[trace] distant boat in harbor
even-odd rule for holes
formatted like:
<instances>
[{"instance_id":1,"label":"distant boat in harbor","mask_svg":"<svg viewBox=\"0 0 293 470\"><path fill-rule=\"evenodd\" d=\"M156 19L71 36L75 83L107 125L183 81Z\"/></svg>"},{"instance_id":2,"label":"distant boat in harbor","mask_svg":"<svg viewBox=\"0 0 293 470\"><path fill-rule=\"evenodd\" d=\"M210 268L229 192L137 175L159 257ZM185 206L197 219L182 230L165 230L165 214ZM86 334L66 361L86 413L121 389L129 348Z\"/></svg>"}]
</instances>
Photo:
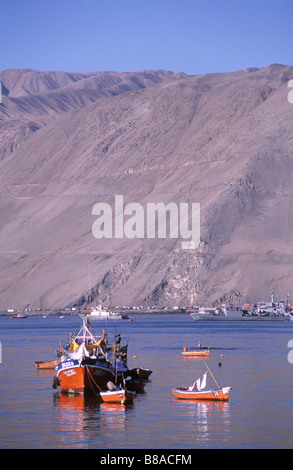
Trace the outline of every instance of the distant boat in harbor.
<instances>
[{"instance_id":1,"label":"distant boat in harbor","mask_svg":"<svg viewBox=\"0 0 293 470\"><path fill-rule=\"evenodd\" d=\"M23 313L18 313L13 315L12 314L11 319L23 319L28 317L28 315Z\"/></svg>"},{"instance_id":2,"label":"distant boat in harbor","mask_svg":"<svg viewBox=\"0 0 293 470\"><path fill-rule=\"evenodd\" d=\"M220 308L200 308L193 311L190 314L193 320L229 321L227 320L238 321L285 321L293 319L292 315L287 311L283 302L275 303L272 290L272 295L271 302L258 302L256 307L252 307L248 309L243 309L240 305L236 307L228 305Z\"/></svg>"},{"instance_id":3,"label":"distant boat in harbor","mask_svg":"<svg viewBox=\"0 0 293 470\"><path fill-rule=\"evenodd\" d=\"M99 305L95 308L90 309L90 315L91 319L113 319L115 320L126 319L130 318L125 314L104 310L101 305Z\"/></svg>"}]
</instances>

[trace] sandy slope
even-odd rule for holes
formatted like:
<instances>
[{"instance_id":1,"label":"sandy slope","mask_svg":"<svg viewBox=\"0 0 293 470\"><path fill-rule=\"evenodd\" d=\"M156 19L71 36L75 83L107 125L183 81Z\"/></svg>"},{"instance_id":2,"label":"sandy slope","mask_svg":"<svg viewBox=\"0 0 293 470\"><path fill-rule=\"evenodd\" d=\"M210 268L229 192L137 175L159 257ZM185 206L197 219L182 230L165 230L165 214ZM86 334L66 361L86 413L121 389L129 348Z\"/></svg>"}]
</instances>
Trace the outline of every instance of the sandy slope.
<instances>
[{"instance_id":1,"label":"sandy slope","mask_svg":"<svg viewBox=\"0 0 293 470\"><path fill-rule=\"evenodd\" d=\"M59 72L1 71L0 78L9 90L0 107L0 198L1 227L0 232L0 302L2 306L20 305L49 306L80 302L87 296L89 265L92 297L106 304L130 304L189 305L195 303L208 303L233 296L235 292L242 292L245 300L269 299L270 288L274 287L276 296L283 299L292 284L292 228L293 214L291 182L292 175L293 107L287 100L288 90L287 83L293 76L293 67L273 65L267 68L193 77L161 71L117 74L113 72L86 74L68 74ZM181 250L181 239L94 239L91 228L95 219L91 211L96 202L107 202L113 207L116 194L123 194L125 203L138 201L144 208L148 202L197 202L201 204L201 243L197 250Z\"/></svg>"}]
</instances>

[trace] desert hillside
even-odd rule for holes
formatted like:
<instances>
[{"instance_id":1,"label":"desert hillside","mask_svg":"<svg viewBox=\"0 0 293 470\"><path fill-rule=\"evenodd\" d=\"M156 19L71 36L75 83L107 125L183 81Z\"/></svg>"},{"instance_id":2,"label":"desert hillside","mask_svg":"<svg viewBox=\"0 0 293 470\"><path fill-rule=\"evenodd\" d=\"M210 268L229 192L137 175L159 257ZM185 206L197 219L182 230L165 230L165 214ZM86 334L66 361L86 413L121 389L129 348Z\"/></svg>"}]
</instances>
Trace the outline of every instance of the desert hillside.
<instances>
[{"instance_id":1,"label":"desert hillside","mask_svg":"<svg viewBox=\"0 0 293 470\"><path fill-rule=\"evenodd\" d=\"M293 66L274 65L261 69L254 68L229 73L191 76L164 71L143 71L134 73L96 72L86 74L24 70L0 70L0 79L5 87L0 106L0 307L48 307L81 304L86 301L90 282L92 300L106 305L181 305L210 304L235 297L235 292L241 292L245 301L269 300L272 286L278 299L284 298L293 285L292 268L293 238L293 191L291 187L293 172L293 105L288 102L288 81L293 78ZM91 213L95 204L103 202L114 208L115 195L123 195L124 203L139 203L144 209L148 203L200 203L200 244L195 250L183 250L181 238L95 238L91 230L96 217Z\"/></svg>"}]
</instances>

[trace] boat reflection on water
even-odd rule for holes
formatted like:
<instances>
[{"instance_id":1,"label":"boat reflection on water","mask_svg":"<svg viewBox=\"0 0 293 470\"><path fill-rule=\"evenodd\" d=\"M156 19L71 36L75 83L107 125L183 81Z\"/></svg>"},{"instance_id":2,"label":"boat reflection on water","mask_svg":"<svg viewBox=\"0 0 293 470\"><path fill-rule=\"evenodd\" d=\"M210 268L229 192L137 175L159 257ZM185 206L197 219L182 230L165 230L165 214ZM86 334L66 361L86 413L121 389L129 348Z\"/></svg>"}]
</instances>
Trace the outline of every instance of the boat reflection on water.
<instances>
[{"instance_id":1,"label":"boat reflection on water","mask_svg":"<svg viewBox=\"0 0 293 470\"><path fill-rule=\"evenodd\" d=\"M84 443L88 440L91 435L100 432L99 406L97 406L97 400L95 396L73 395L66 395L60 392L54 394L54 403L57 414L58 431L60 443L59 446L61 448L65 447L69 442L74 443L74 447L79 448L85 447Z\"/></svg>"},{"instance_id":2,"label":"boat reflection on water","mask_svg":"<svg viewBox=\"0 0 293 470\"><path fill-rule=\"evenodd\" d=\"M218 401L202 400L200 401L190 400L187 399L183 401L179 400L174 400L174 402L173 402L175 406L183 406L183 407L187 405L187 407L188 412L193 413L198 413L203 411L207 413L208 411L221 410L227 412L229 411L230 403L227 401Z\"/></svg>"},{"instance_id":3,"label":"boat reflection on water","mask_svg":"<svg viewBox=\"0 0 293 470\"><path fill-rule=\"evenodd\" d=\"M54 393L54 406L58 414L58 418L60 441L60 447L64 447L68 441L73 442L76 448L88 447L85 443L96 438L97 435L104 436L110 436L114 430L121 432L124 430L128 415L134 407L134 403L126 404L120 404L104 403L99 397L92 395L78 395L74 394L70 395L60 392Z\"/></svg>"},{"instance_id":4,"label":"boat reflection on water","mask_svg":"<svg viewBox=\"0 0 293 470\"><path fill-rule=\"evenodd\" d=\"M224 442L230 441L232 432L231 429L232 424L230 402L214 401L174 400L173 403L176 416L172 415L176 419L178 414L185 423L186 430L190 436L194 439L194 443L200 443L201 447L205 443L209 446L214 427L221 430L221 436L218 437Z\"/></svg>"},{"instance_id":5,"label":"boat reflection on water","mask_svg":"<svg viewBox=\"0 0 293 470\"><path fill-rule=\"evenodd\" d=\"M126 423L129 409L133 408L133 403L126 404L108 403L102 403L100 406L101 433L102 436L106 436L111 437L114 431L121 433L125 432L126 427Z\"/></svg>"}]
</instances>

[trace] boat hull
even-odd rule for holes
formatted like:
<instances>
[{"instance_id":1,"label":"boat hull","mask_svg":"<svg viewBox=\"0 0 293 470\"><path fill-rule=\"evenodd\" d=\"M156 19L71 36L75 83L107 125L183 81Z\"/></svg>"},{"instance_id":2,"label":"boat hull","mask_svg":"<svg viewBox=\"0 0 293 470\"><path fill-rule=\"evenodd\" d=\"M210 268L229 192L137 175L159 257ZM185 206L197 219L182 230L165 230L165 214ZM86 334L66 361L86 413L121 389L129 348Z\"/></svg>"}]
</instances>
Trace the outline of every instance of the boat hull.
<instances>
[{"instance_id":1,"label":"boat hull","mask_svg":"<svg viewBox=\"0 0 293 470\"><path fill-rule=\"evenodd\" d=\"M226 315L203 314L191 313L190 315L194 321L282 321L282 322L290 320L290 316L267 316L255 315L249 316L251 315L236 316L230 315L224 316Z\"/></svg>"},{"instance_id":2,"label":"boat hull","mask_svg":"<svg viewBox=\"0 0 293 470\"><path fill-rule=\"evenodd\" d=\"M28 318L28 315L16 314L18 315L13 315L12 314L11 319L23 319Z\"/></svg>"},{"instance_id":3,"label":"boat hull","mask_svg":"<svg viewBox=\"0 0 293 470\"><path fill-rule=\"evenodd\" d=\"M62 392L66 393L81 394L88 392L93 392L98 393L102 390L107 390L107 383L115 380L115 375L110 364L105 361L96 360L91 363L88 361L83 361L80 365L78 360L70 360L66 361L61 361L58 366L58 370L56 376L55 385L59 386Z\"/></svg>"},{"instance_id":4,"label":"boat hull","mask_svg":"<svg viewBox=\"0 0 293 470\"><path fill-rule=\"evenodd\" d=\"M209 350L200 351L196 350L198 351L182 351L182 355L185 357L205 357L209 356Z\"/></svg>"},{"instance_id":5,"label":"boat hull","mask_svg":"<svg viewBox=\"0 0 293 470\"><path fill-rule=\"evenodd\" d=\"M148 380L136 378L131 378L128 380L129 379L125 379L125 386L127 390L136 392L137 393L143 393L144 391L145 386L148 382Z\"/></svg>"},{"instance_id":6,"label":"boat hull","mask_svg":"<svg viewBox=\"0 0 293 470\"><path fill-rule=\"evenodd\" d=\"M198 400L221 401L228 401L229 395L231 388L229 387L225 387L221 389L211 390L191 391L187 388L176 388L172 390L174 397L185 400Z\"/></svg>"},{"instance_id":7,"label":"boat hull","mask_svg":"<svg viewBox=\"0 0 293 470\"><path fill-rule=\"evenodd\" d=\"M58 360L46 362L40 361L36 361L35 363L35 367L39 370L53 370L57 367L60 362L60 359L56 359Z\"/></svg>"},{"instance_id":8,"label":"boat hull","mask_svg":"<svg viewBox=\"0 0 293 470\"><path fill-rule=\"evenodd\" d=\"M134 379L141 379L147 381L148 381L150 376L152 373L153 372L149 369L139 368L132 368L134 369L130 369L123 375L126 377L130 377Z\"/></svg>"},{"instance_id":9,"label":"boat hull","mask_svg":"<svg viewBox=\"0 0 293 470\"><path fill-rule=\"evenodd\" d=\"M119 403L123 404L128 403L132 403L134 399L136 394L134 391L130 391L125 389L119 389L121 390L110 391L100 392L100 395L103 401L107 403Z\"/></svg>"},{"instance_id":10,"label":"boat hull","mask_svg":"<svg viewBox=\"0 0 293 470\"><path fill-rule=\"evenodd\" d=\"M109 362L101 360L93 360L88 358L84 358L80 365L78 360L66 360L59 363L56 376L53 382L53 388L57 388L58 385L63 393L82 394L89 392L99 393L102 391L107 391L109 382L120 384L122 384L124 379L124 374L127 376L127 370L123 373L118 372L118 375ZM147 382L147 380L129 377L125 381L126 390L142 393Z\"/></svg>"},{"instance_id":11,"label":"boat hull","mask_svg":"<svg viewBox=\"0 0 293 470\"><path fill-rule=\"evenodd\" d=\"M119 320L123 319L122 315L115 315L117 314L109 315L102 315L96 314L98 315L92 314L91 315L91 320L109 320L107 319Z\"/></svg>"}]
</instances>

